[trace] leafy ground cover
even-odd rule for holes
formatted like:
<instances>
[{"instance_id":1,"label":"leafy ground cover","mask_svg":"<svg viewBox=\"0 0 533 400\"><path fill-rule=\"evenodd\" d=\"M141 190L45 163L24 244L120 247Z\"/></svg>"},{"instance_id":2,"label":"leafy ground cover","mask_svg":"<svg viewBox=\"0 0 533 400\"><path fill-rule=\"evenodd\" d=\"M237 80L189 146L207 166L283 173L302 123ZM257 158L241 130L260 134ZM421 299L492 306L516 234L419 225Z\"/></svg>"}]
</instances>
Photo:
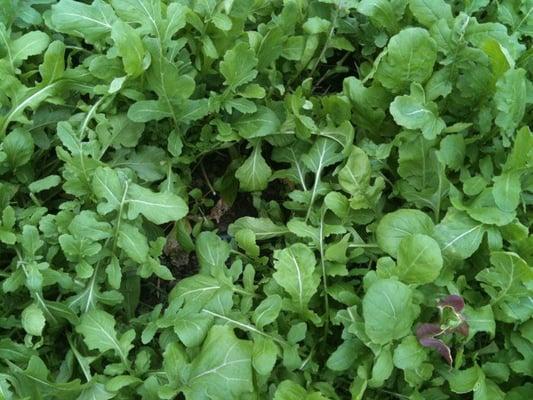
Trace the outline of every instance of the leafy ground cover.
<instances>
[{"instance_id":1,"label":"leafy ground cover","mask_svg":"<svg viewBox=\"0 0 533 400\"><path fill-rule=\"evenodd\" d=\"M163 0L0 0L0 399L278 399L430 399L521 400L533 396L533 300L533 239L530 233L533 213L533 82L533 2L529 0Z\"/></svg>"}]
</instances>

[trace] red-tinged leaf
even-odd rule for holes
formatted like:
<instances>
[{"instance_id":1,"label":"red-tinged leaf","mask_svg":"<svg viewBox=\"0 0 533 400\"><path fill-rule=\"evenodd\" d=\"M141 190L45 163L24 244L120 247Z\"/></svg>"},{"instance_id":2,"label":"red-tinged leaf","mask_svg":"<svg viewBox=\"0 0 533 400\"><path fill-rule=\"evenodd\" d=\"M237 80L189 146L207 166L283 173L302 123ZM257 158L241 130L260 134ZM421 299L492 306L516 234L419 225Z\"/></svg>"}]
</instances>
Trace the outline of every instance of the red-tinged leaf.
<instances>
[{"instance_id":1,"label":"red-tinged leaf","mask_svg":"<svg viewBox=\"0 0 533 400\"><path fill-rule=\"evenodd\" d=\"M449 307L453 308L456 313L460 313L464 308L465 302L464 304L464 300L461 296L457 295L450 295L439 301L438 306L440 308Z\"/></svg>"},{"instance_id":2,"label":"red-tinged leaf","mask_svg":"<svg viewBox=\"0 0 533 400\"><path fill-rule=\"evenodd\" d=\"M438 339L431 337L427 337L418 340L422 346L432 348L438 351L448 363L450 365L452 365L453 360L450 349L445 343Z\"/></svg>"},{"instance_id":3,"label":"red-tinged leaf","mask_svg":"<svg viewBox=\"0 0 533 400\"><path fill-rule=\"evenodd\" d=\"M423 338L432 337L436 336L443 333L443 331L440 325L436 324L424 323L426 324L422 324L417 328L416 333L416 335L419 340Z\"/></svg>"},{"instance_id":4,"label":"red-tinged leaf","mask_svg":"<svg viewBox=\"0 0 533 400\"><path fill-rule=\"evenodd\" d=\"M466 337L469 333L469 327L467 322L465 321L464 320L454 331Z\"/></svg>"}]
</instances>

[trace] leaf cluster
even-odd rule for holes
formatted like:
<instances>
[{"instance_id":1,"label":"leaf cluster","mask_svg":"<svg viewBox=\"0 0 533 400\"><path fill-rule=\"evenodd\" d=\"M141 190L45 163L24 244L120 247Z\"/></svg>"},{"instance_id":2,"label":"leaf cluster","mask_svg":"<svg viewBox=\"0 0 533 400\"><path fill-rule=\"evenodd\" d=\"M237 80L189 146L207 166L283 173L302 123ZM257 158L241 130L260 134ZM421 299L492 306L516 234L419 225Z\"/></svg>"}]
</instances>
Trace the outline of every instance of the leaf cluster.
<instances>
[{"instance_id":1,"label":"leaf cluster","mask_svg":"<svg viewBox=\"0 0 533 400\"><path fill-rule=\"evenodd\" d=\"M476 400L519 400L533 394L533 250L533 82L533 0L0 0L0 399L258 399L291 400L388 399L435 400L471 396Z\"/></svg>"}]
</instances>

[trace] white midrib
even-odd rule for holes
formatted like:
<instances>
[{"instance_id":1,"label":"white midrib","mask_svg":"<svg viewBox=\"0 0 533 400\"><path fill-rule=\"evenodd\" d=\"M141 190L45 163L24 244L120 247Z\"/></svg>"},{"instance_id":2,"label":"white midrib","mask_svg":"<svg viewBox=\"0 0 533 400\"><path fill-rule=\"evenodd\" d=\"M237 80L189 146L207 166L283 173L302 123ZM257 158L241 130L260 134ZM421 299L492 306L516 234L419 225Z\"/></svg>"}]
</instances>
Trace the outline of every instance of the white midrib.
<instances>
[{"instance_id":1,"label":"white midrib","mask_svg":"<svg viewBox=\"0 0 533 400\"><path fill-rule=\"evenodd\" d=\"M112 27L110 24L100 21L96 19L85 16L81 14L71 13L61 13L64 15L75 17L96 23L97 24L106 27L107 29L111 29Z\"/></svg>"},{"instance_id":2,"label":"white midrib","mask_svg":"<svg viewBox=\"0 0 533 400\"><path fill-rule=\"evenodd\" d=\"M293 263L296 269L297 274L298 288L300 306L303 307L303 285L301 273L300 268L292 252L290 252L290 256Z\"/></svg>"},{"instance_id":3,"label":"white midrib","mask_svg":"<svg viewBox=\"0 0 533 400\"><path fill-rule=\"evenodd\" d=\"M156 207L161 208L173 208L178 207L175 205L170 205L162 203L155 203L142 200L134 199L130 199L126 201L132 203L138 203Z\"/></svg>"},{"instance_id":4,"label":"white midrib","mask_svg":"<svg viewBox=\"0 0 533 400\"><path fill-rule=\"evenodd\" d=\"M180 297L183 297L189 295L193 293L207 291L216 290L221 288L221 286L208 286L202 288L190 290L181 294Z\"/></svg>"},{"instance_id":5,"label":"white midrib","mask_svg":"<svg viewBox=\"0 0 533 400\"><path fill-rule=\"evenodd\" d=\"M13 117L15 115L20 111L24 109L34 98L54 87L59 82L55 82L39 90L30 96L14 108L7 116L4 122L0 131L0 135L3 133Z\"/></svg>"},{"instance_id":6,"label":"white midrib","mask_svg":"<svg viewBox=\"0 0 533 400\"><path fill-rule=\"evenodd\" d=\"M464 232L448 243L444 246L442 250L444 250L451 246L456 242L465 236L469 234L482 226L484 224L480 224Z\"/></svg>"},{"instance_id":7,"label":"white midrib","mask_svg":"<svg viewBox=\"0 0 533 400\"><path fill-rule=\"evenodd\" d=\"M91 318L95 325L99 326L98 327L107 338L112 342L120 356L121 360L125 360L125 356L117 340L107 332L104 328L95 318Z\"/></svg>"}]
</instances>

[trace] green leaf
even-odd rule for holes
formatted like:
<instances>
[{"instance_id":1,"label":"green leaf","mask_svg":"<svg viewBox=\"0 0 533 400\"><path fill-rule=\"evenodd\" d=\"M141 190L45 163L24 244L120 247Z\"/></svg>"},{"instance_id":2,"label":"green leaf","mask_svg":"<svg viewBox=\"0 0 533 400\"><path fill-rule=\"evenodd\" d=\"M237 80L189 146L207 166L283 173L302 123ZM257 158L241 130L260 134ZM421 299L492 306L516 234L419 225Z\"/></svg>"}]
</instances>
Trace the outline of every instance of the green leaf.
<instances>
[{"instance_id":1,"label":"green leaf","mask_svg":"<svg viewBox=\"0 0 533 400\"><path fill-rule=\"evenodd\" d=\"M533 279L533 272L524 260L515 253L499 251L491 254L490 261L493 267L482 270L476 276L476 280L480 281L482 286L491 298L491 304L502 312L497 315L509 322L517 320L521 321L525 321L533 315L533 308L530 303L530 290L528 290L528 286Z\"/></svg>"},{"instance_id":2,"label":"green leaf","mask_svg":"<svg viewBox=\"0 0 533 400\"><path fill-rule=\"evenodd\" d=\"M95 43L108 36L116 19L116 15L110 5L101 0L96 0L90 5L71 0L63 0L52 6L51 13L48 18L48 23L50 27L57 31L82 38L90 43Z\"/></svg>"},{"instance_id":3,"label":"green leaf","mask_svg":"<svg viewBox=\"0 0 533 400\"><path fill-rule=\"evenodd\" d=\"M240 181L240 189L244 191L249 191L249 192L262 190L266 188L270 177L272 173L272 170L266 162L261 153L261 145L256 145L250 155L240 167L235 171L235 177Z\"/></svg>"},{"instance_id":4,"label":"green leaf","mask_svg":"<svg viewBox=\"0 0 533 400\"><path fill-rule=\"evenodd\" d=\"M394 351L393 360L395 367L405 370L408 369L416 369L420 367L423 362L428 358L425 350L418 342L415 336L410 335L404 338Z\"/></svg>"},{"instance_id":5,"label":"green leaf","mask_svg":"<svg viewBox=\"0 0 533 400\"><path fill-rule=\"evenodd\" d=\"M370 180L371 168L370 161L366 153L361 149L355 146L353 146L349 157L344 167L339 172L339 183L346 192L353 195L356 193L365 193L368 187Z\"/></svg>"},{"instance_id":6,"label":"green leaf","mask_svg":"<svg viewBox=\"0 0 533 400\"><path fill-rule=\"evenodd\" d=\"M31 305L25 308L22 313L21 318L22 325L26 332L31 335L37 336L41 336L45 325L45 318L42 310L35 304L31 304Z\"/></svg>"},{"instance_id":7,"label":"green leaf","mask_svg":"<svg viewBox=\"0 0 533 400\"><path fill-rule=\"evenodd\" d=\"M433 223L428 215L418 210L405 209L402 209L386 214L379 222L376 232L376 238L380 247L389 254L396 257L399 249L400 243L404 238L417 234L431 235L433 231L434 227Z\"/></svg>"},{"instance_id":8,"label":"green leaf","mask_svg":"<svg viewBox=\"0 0 533 400\"><path fill-rule=\"evenodd\" d=\"M220 299L229 294L231 296L230 286L225 285L227 283L206 275L198 274L181 280L172 291L169 297L170 301L176 300L180 304L185 303L185 308L198 311L207 305L212 300L220 304Z\"/></svg>"},{"instance_id":9,"label":"green leaf","mask_svg":"<svg viewBox=\"0 0 533 400\"><path fill-rule=\"evenodd\" d=\"M342 154L338 153L340 147L338 143L328 138L318 138L315 142L307 154L302 155L302 160L306 167L317 175L326 167L334 164L338 162L343 158Z\"/></svg>"},{"instance_id":10,"label":"green leaf","mask_svg":"<svg viewBox=\"0 0 533 400\"><path fill-rule=\"evenodd\" d=\"M169 222L175 222L187 215L188 211L187 205L181 198L174 194L169 192L163 192L157 193L133 183L128 190L128 219L136 219L141 213L145 218L154 223L159 225Z\"/></svg>"},{"instance_id":11,"label":"green leaf","mask_svg":"<svg viewBox=\"0 0 533 400\"><path fill-rule=\"evenodd\" d=\"M270 324L276 320L281 310L282 304L282 300L280 296L276 294L267 297L256 307L253 314L252 319L257 328L261 329L265 326Z\"/></svg>"},{"instance_id":12,"label":"green leaf","mask_svg":"<svg viewBox=\"0 0 533 400\"><path fill-rule=\"evenodd\" d=\"M167 105L174 118L178 117L172 109L172 104L179 104L179 102L190 97L195 89L195 80L190 76L180 72L178 65L165 57L163 57L159 48L152 43L149 49L151 54L152 62L150 67L147 72L146 76L149 88L157 94L162 101ZM131 1L137 3L136 0Z\"/></svg>"},{"instance_id":13,"label":"green leaf","mask_svg":"<svg viewBox=\"0 0 533 400\"><path fill-rule=\"evenodd\" d=\"M434 281L439 275L443 265L443 261L438 243L429 236L422 234L416 234L405 237L400 241L398 252L398 275L403 282L410 284L426 284Z\"/></svg>"},{"instance_id":14,"label":"green leaf","mask_svg":"<svg viewBox=\"0 0 533 400\"><path fill-rule=\"evenodd\" d=\"M39 71L41 75L42 79L42 83L46 85L53 82L57 80L62 76L65 69L65 46L62 41L57 40L52 42L44 54L44 59L43 63L39 67Z\"/></svg>"},{"instance_id":15,"label":"green leaf","mask_svg":"<svg viewBox=\"0 0 533 400\"><path fill-rule=\"evenodd\" d=\"M113 257L108 265L105 270L107 275L108 281L111 287L115 289L119 289L121 284L122 274L118 258L117 257Z\"/></svg>"},{"instance_id":16,"label":"green leaf","mask_svg":"<svg viewBox=\"0 0 533 400\"><path fill-rule=\"evenodd\" d=\"M328 359L326 364L328 368L334 371L344 371L349 369L353 365L355 361L353 355L360 351L360 346L356 340L346 340L332 353Z\"/></svg>"},{"instance_id":17,"label":"green leaf","mask_svg":"<svg viewBox=\"0 0 533 400\"><path fill-rule=\"evenodd\" d=\"M427 102L425 98L425 93L422 87L416 83L411 86L411 95L397 96L390 106L390 111L396 123L408 129L416 130L417 129L421 130L425 138L431 140L441 133L446 126L443 120L438 116L438 112L436 104L432 102Z\"/></svg>"},{"instance_id":18,"label":"green leaf","mask_svg":"<svg viewBox=\"0 0 533 400\"><path fill-rule=\"evenodd\" d=\"M460 169L463 164L464 159L466 150L465 141L463 136L459 134L453 135L448 135L443 138L440 143L440 149L438 155L439 159L447 165L450 169L455 170Z\"/></svg>"},{"instance_id":19,"label":"green leaf","mask_svg":"<svg viewBox=\"0 0 533 400\"><path fill-rule=\"evenodd\" d=\"M303 387L296 383L292 381L288 380L283 380L278 386L276 391L274 395L274 400L295 400L299 399L312 400L325 400L328 399L317 392L307 392Z\"/></svg>"},{"instance_id":20,"label":"green leaf","mask_svg":"<svg viewBox=\"0 0 533 400\"><path fill-rule=\"evenodd\" d=\"M172 110L170 109L168 104L161 100L141 100L131 105L128 111L128 117L131 121L140 123L152 121L159 121L165 118L168 118L172 116Z\"/></svg>"},{"instance_id":21,"label":"green leaf","mask_svg":"<svg viewBox=\"0 0 533 400\"><path fill-rule=\"evenodd\" d=\"M494 96L494 100L497 111L495 122L498 127L500 127L505 135L510 136L519 125L525 112L527 92L526 79L526 71L520 68L518 69L509 70L496 82L496 92Z\"/></svg>"},{"instance_id":22,"label":"green leaf","mask_svg":"<svg viewBox=\"0 0 533 400\"><path fill-rule=\"evenodd\" d=\"M487 40L483 42L482 48L485 53L489 56L494 76L498 80L508 69L514 68L515 64L514 60L505 47L501 45L498 41L492 38L488 38Z\"/></svg>"},{"instance_id":23,"label":"green leaf","mask_svg":"<svg viewBox=\"0 0 533 400\"><path fill-rule=\"evenodd\" d=\"M136 0L112 0L112 4L117 13L124 21L132 23L137 23L141 25L143 33L152 33L160 37L163 26L161 11L161 3L156 0L146 0L142 1ZM173 24L170 20L168 24L169 25ZM169 15L174 16L175 12Z\"/></svg>"},{"instance_id":24,"label":"green leaf","mask_svg":"<svg viewBox=\"0 0 533 400\"><path fill-rule=\"evenodd\" d=\"M190 347L200 346L212 324L212 317L204 313L200 314L193 312L185 311L187 312L181 312L177 314L173 325L174 331L178 336L180 340L185 346Z\"/></svg>"},{"instance_id":25,"label":"green leaf","mask_svg":"<svg viewBox=\"0 0 533 400\"><path fill-rule=\"evenodd\" d=\"M451 208L441 223L436 226L433 236L440 245L443 255L449 255L456 258L465 259L471 256L479 247L485 231L483 224L473 220L465 213Z\"/></svg>"},{"instance_id":26,"label":"green leaf","mask_svg":"<svg viewBox=\"0 0 533 400\"><path fill-rule=\"evenodd\" d=\"M116 392L123 388L131 385L138 384L142 382L139 378L132 376L126 375L117 376L112 378L108 381L106 385L106 389L112 392Z\"/></svg>"},{"instance_id":27,"label":"green leaf","mask_svg":"<svg viewBox=\"0 0 533 400\"><path fill-rule=\"evenodd\" d=\"M386 344L394 340L400 339L407 335L412 329L412 324L416 315L412 302L412 291L409 287L402 283L391 279L381 279L373 283L369 288L363 299L363 312L365 332L372 341L377 344Z\"/></svg>"},{"instance_id":28,"label":"green leaf","mask_svg":"<svg viewBox=\"0 0 533 400\"><path fill-rule=\"evenodd\" d=\"M278 354L278 350L276 345L272 339L263 337L259 337L254 340L253 346L252 359L252 363L254 370L261 375L266 375L270 374L273 368L277 358Z\"/></svg>"},{"instance_id":29,"label":"green leaf","mask_svg":"<svg viewBox=\"0 0 533 400\"><path fill-rule=\"evenodd\" d=\"M318 17L311 17L303 24L303 28L306 33L311 34L316 34L323 33L327 32L331 24L331 22L325 19Z\"/></svg>"},{"instance_id":30,"label":"green leaf","mask_svg":"<svg viewBox=\"0 0 533 400\"><path fill-rule=\"evenodd\" d=\"M245 42L239 42L231 49L226 52L223 60L220 64L220 71L225 78L225 84L234 90L238 87L251 81L257 76L257 72L255 68L257 65L257 59L253 50L249 48L248 44Z\"/></svg>"},{"instance_id":31,"label":"green leaf","mask_svg":"<svg viewBox=\"0 0 533 400\"><path fill-rule=\"evenodd\" d=\"M235 234L235 238L240 248L242 248L246 253L248 255L252 257L258 257L260 254L260 249L256 242L256 238L255 234L252 230L248 229L239 229Z\"/></svg>"},{"instance_id":32,"label":"green leaf","mask_svg":"<svg viewBox=\"0 0 533 400\"><path fill-rule=\"evenodd\" d=\"M117 48L119 54L123 61L124 69L128 75L135 77L143 73L144 69L145 49L140 37L136 31L127 24L119 20L118 20L113 24L112 29L111 36Z\"/></svg>"},{"instance_id":33,"label":"green leaf","mask_svg":"<svg viewBox=\"0 0 533 400\"><path fill-rule=\"evenodd\" d=\"M112 350L125 362L127 355L131 347L130 343L118 339L115 329L115 320L113 316L106 312L98 309L94 309L82 315L79 325L75 327L77 332L82 335L87 346L91 350L97 350L101 352Z\"/></svg>"},{"instance_id":34,"label":"green leaf","mask_svg":"<svg viewBox=\"0 0 533 400\"><path fill-rule=\"evenodd\" d=\"M485 332L489 334L492 339L495 334L496 327L496 323L491 305L488 304L484 306L476 309L468 306L465 306L464 314L469 326L469 337L473 337L476 333L481 332Z\"/></svg>"},{"instance_id":35,"label":"green leaf","mask_svg":"<svg viewBox=\"0 0 533 400\"><path fill-rule=\"evenodd\" d=\"M3 141L3 149L7 157L7 162L12 169L15 169L28 163L33 155L34 143L32 136L28 131L22 128L16 128L5 137Z\"/></svg>"},{"instance_id":36,"label":"green leaf","mask_svg":"<svg viewBox=\"0 0 533 400\"><path fill-rule=\"evenodd\" d=\"M224 398L237 398L253 390L252 379L252 345L249 341L237 339L232 329L228 326L213 326L209 332L206 339L202 345L200 352L192 362L188 382L189 388L185 390L188 397L200 400L212 398L214 396Z\"/></svg>"},{"instance_id":37,"label":"green leaf","mask_svg":"<svg viewBox=\"0 0 533 400\"><path fill-rule=\"evenodd\" d=\"M149 249L146 237L135 226L125 223L121 223L117 243L120 248L124 250L131 259L138 263L144 263L148 257Z\"/></svg>"},{"instance_id":38,"label":"green leaf","mask_svg":"<svg viewBox=\"0 0 533 400\"><path fill-rule=\"evenodd\" d=\"M509 212L513 212L518 206L520 202L520 196L522 192L520 180L520 173L516 171L508 171L499 176L494 177L494 186L492 192L496 204L502 211Z\"/></svg>"},{"instance_id":39,"label":"green leaf","mask_svg":"<svg viewBox=\"0 0 533 400\"><path fill-rule=\"evenodd\" d=\"M481 369L476 364L476 366L463 370L453 370L448 379L450 385L450 389L455 393L459 393L461 394L466 393L477 390L480 384L485 378L485 377Z\"/></svg>"},{"instance_id":40,"label":"green leaf","mask_svg":"<svg viewBox=\"0 0 533 400\"><path fill-rule=\"evenodd\" d=\"M394 368L392 354L389 346L382 348L376 358L373 365L372 370L372 376L369 382L369 387L381 387L384 383L390 376Z\"/></svg>"},{"instance_id":41,"label":"green leaf","mask_svg":"<svg viewBox=\"0 0 533 400\"><path fill-rule=\"evenodd\" d=\"M8 56L12 67L18 67L21 63L21 62L26 60L31 56L41 54L47 47L50 41L49 37L46 33L39 31L32 31L12 41L9 45ZM6 33L0 33L1 36L5 39Z\"/></svg>"},{"instance_id":42,"label":"green leaf","mask_svg":"<svg viewBox=\"0 0 533 400\"><path fill-rule=\"evenodd\" d=\"M269 108L260 105L255 113L246 115L240 118L234 123L234 127L238 130L240 136L246 139L250 139L272 135L277 133L281 123L276 113Z\"/></svg>"},{"instance_id":43,"label":"green leaf","mask_svg":"<svg viewBox=\"0 0 533 400\"><path fill-rule=\"evenodd\" d=\"M425 29L412 27L404 29L391 38L387 47L387 52L379 64L376 73L376 79L380 81L385 87L395 92L399 92L406 89L412 82L423 83L431 76L437 56L437 47L434 41Z\"/></svg>"},{"instance_id":44,"label":"green leaf","mask_svg":"<svg viewBox=\"0 0 533 400\"><path fill-rule=\"evenodd\" d=\"M201 269L203 271L207 273L212 273L224 267L226 262L229 257L231 249L229 244L223 240L214 232L202 232L198 237L196 243L196 252Z\"/></svg>"},{"instance_id":45,"label":"green leaf","mask_svg":"<svg viewBox=\"0 0 533 400\"><path fill-rule=\"evenodd\" d=\"M91 400L98 399L107 400L111 399L116 396L112 392L107 391L104 385L100 383L93 383L84 389L76 400Z\"/></svg>"},{"instance_id":46,"label":"green leaf","mask_svg":"<svg viewBox=\"0 0 533 400\"><path fill-rule=\"evenodd\" d=\"M314 244L318 244L321 240L320 236L320 232L318 228L309 225L305 223L305 221L294 218L287 223L287 227L291 233L303 238L310 238Z\"/></svg>"},{"instance_id":47,"label":"green leaf","mask_svg":"<svg viewBox=\"0 0 533 400\"><path fill-rule=\"evenodd\" d=\"M92 182L92 187L95 194L98 198L102 198L106 200L106 203L100 203L98 206L98 212L104 215L114 210L119 209L124 202L127 188L123 183L116 171L107 167L102 168L98 168L95 172Z\"/></svg>"},{"instance_id":48,"label":"green leaf","mask_svg":"<svg viewBox=\"0 0 533 400\"><path fill-rule=\"evenodd\" d=\"M320 279L315 270L316 264L316 260L314 254L308 247L300 243L298 243L282 250L276 250L274 254L274 267L276 271L272 276L278 284L286 290L300 311L304 311L311 298L317 291Z\"/></svg>"},{"instance_id":49,"label":"green leaf","mask_svg":"<svg viewBox=\"0 0 533 400\"><path fill-rule=\"evenodd\" d=\"M409 7L412 13L419 22L426 27L430 28L437 22L442 20L449 21L453 18L450 5L443 0L409 0Z\"/></svg>"},{"instance_id":50,"label":"green leaf","mask_svg":"<svg viewBox=\"0 0 533 400\"><path fill-rule=\"evenodd\" d=\"M98 220L98 216L95 212L88 210L84 210L73 218L68 227L70 233L80 238L86 238L95 241L106 239L111 237L111 227L109 223Z\"/></svg>"},{"instance_id":51,"label":"green leaf","mask_svg":"<svg viewBox=\"0 0 533 400\"><path fill-rule=\"evenodd\" d=\"M231 235L235 235L236 232L241 229L248 229L254 232L257 240L265 240L281 236L289 232L289 230L284 226L276 224L271 220L267 218L242 217L238 219L229 227L228 231Z\"/></svg>"},{"instance_id":52,"label":"green leaf","mask_svg":"<svg viewBox=\"0 0 533 400\"><path fill-rule=\"evenodd\" d=\"M61 178L57 175L50 175L46 177L36 181L32 182L28 187L29 190L34 193L38 193L42 191L48 190L59 185L61 182Z\"/></svg>"},{"instance_id":53,"label":"green leaf","mask_svg":"<svg viewBox=\"0 0 533 400\"><path fill-rule=\"evenodd\" d=\"M357 11L362 14L370 18L371 21L379 27L385 28L389 33L396 33L398 30L398 17L396 14L393 4L387 0L362 0L357 6Z\"/></svg>"}]
</instances>

